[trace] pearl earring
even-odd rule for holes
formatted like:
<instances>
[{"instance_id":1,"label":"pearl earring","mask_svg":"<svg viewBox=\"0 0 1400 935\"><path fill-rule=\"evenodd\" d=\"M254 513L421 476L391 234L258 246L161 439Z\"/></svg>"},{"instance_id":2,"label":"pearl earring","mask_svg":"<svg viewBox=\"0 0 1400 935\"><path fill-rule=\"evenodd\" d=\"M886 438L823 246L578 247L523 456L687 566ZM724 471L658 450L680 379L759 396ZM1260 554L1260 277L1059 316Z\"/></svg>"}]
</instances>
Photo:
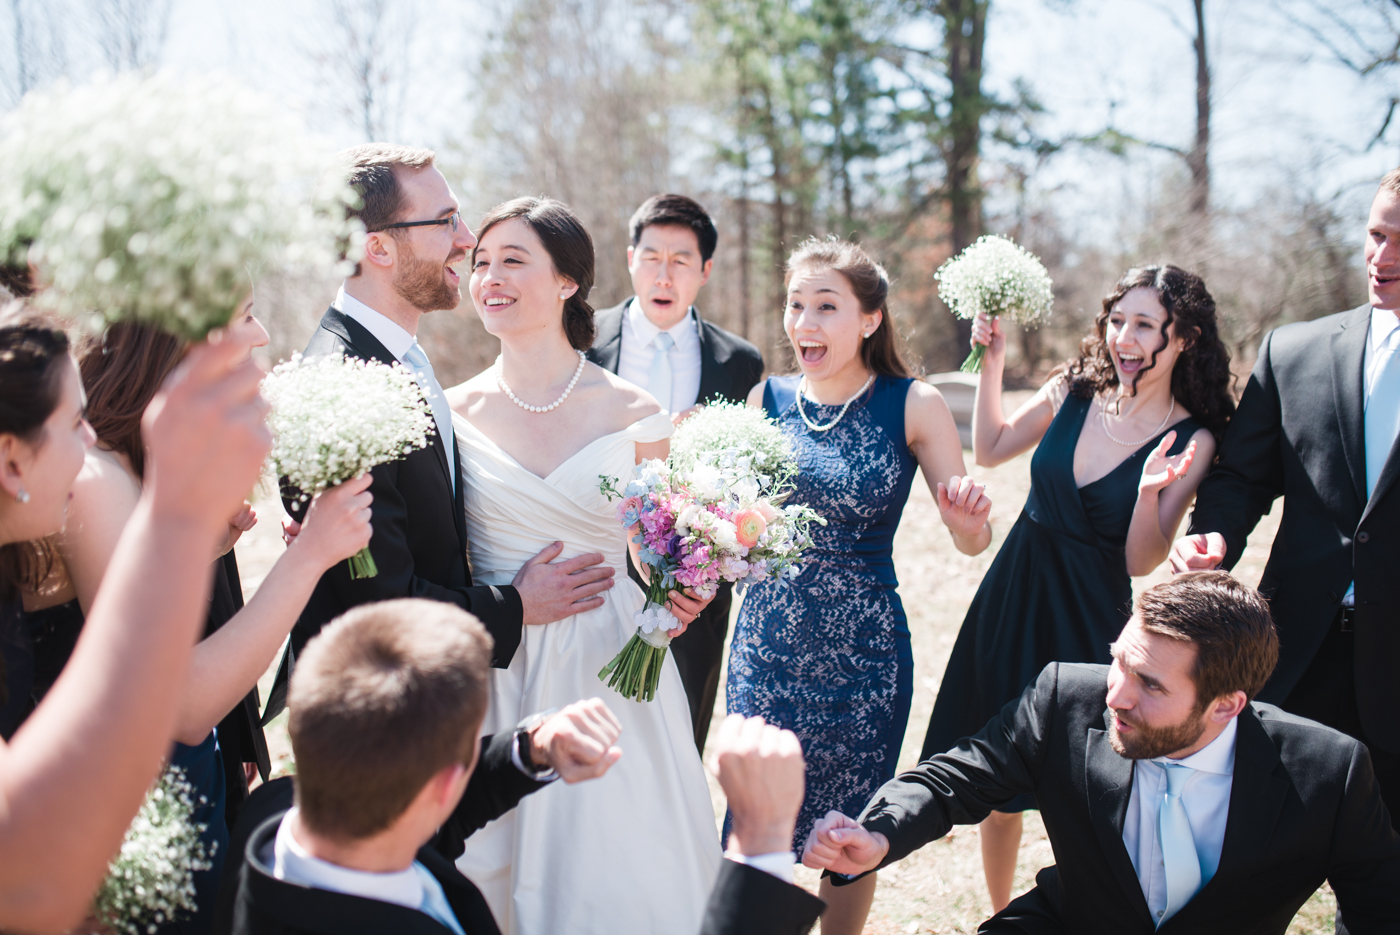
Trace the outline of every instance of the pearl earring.
<instances>
[{"instance_id":1,"label":"pearl earring","mask_svg":"<svg viewBox=\"0 0 1400 935\"><path fill-rule=\"evenodd\" d=\"M30 494L22 488L17 491L15 495L15 500L21 504L27 504L30 500Z\"/></svg>"}]
</instances>

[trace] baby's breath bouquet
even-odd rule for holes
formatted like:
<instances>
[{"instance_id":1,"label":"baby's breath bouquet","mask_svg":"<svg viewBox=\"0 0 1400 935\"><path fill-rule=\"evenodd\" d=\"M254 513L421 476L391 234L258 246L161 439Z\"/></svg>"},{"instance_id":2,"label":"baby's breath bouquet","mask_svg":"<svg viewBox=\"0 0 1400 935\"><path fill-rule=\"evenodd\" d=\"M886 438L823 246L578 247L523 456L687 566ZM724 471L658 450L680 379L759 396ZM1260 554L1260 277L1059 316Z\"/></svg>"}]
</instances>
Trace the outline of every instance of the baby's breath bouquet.
<instances>
[{"instance_id":1,"label":"baby's breath bouquet","mask_svg":"<svg viewBox=\"0 0 1400 935\"><path fill-rule=\"evenodd\" d=\"M670 641L667 633L679 624L666 603L671 589L687 587L702 597L713 597L722 581L734 582L739 590L759 580L794 576L800 569L801 554L810 544L809 525L826 522L806 505L780 505L792 489L798 469L789 442L775 422L756 409L739 404L722 403L704 407L676 429L668 462L653 459L636 466L624 490L617 491L614 478L600 475L600 490L611 498L621 498L616 512L622 524L635 532L639 561L650 569L645 604L635 615L636 631L616 657L598 675L626 698L652 701Z\"/></svg>"},{"instance_id":2,"label":"baby's breath bouquet","mask_svg":"<svg viewBox=\"0 0 1400 935\"><path fill-rule=\"evenodd\" d=\"M180 767L170 766L151 789L127 832L118 855L113 861L93 904L95 917L120 935L145 935L177 917L177 913L192 913L197 911L193 873L212 868L211 854L199 837L206 827L193 821L193 791Z\"/></svg>"},{"instance_id":3,"label":"baby's breath bouquet","mask_svg":"<svg viewBox=\"0 0 1400 935\"><path fill-rule=\"evenodd\" d=\"M227 323L259 274L290 266L334 271L345 248L356 252L363 237L361 223L347 218L345 208L357 199L341 174L331 173L328 155L274 101L223 78L130 74L100 76L87 85L31 93L0 122L0 260L21 267L31 260L49 285L40 299L63 312L84 315L95 312L108 321L137 320L193 340Z\"/></svg>"},{"instance_id":4,"label":"baby's breath bouquet","mask_svg":"<svg viewBox=\"0 0 1400 935\"><path fill-rule=\"evenodd\" d=\"M1037 257L1007 238L993 235L982 237L942 265L935 274L940 296L955 316L970 321L983 312L993 318L1006 316L1021 325L1035 325L1049 317L1053 300L1052 282L1047 271ZM960 370L967 373L981 373L985 345L975 344Z\"/></svg>"},{"instance_id":5,"label":"baby's breath bouquet","mask_svg":"<svg viewBox=\"0 0 1400 935\"><path fill-rule=\"evenodd\" d=\"M271 468L303 503L325 490L425 446L436 427L423 390L411 372L400 365L333 356L309 358L297 354L273 369L263 381L262 392L272 408L267 422L275 437L269 457ZM374 577L378 572L368 546L348 560L352 578Z\"/></svg>"}]
</instances>

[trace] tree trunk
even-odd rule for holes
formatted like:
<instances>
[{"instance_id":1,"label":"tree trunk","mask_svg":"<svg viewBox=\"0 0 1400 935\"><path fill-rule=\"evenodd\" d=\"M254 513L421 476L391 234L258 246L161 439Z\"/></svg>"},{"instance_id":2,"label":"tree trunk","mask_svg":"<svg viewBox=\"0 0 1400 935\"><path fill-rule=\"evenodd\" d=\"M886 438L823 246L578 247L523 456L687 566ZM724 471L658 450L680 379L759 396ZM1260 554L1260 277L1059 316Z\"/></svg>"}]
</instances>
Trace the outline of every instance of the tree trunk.
<instances>
[{"instance_id":1,"label":"tree trunk","mask_svg":"<svg viewBox=\"0 0 1400 935\"><path fill-rule=\"evenodd\" d=\"M988 103L981 89L986 19L990 0L943 0L936 8L944 20L944 43L950 86L948 130L944 153L946 168L945 185L951 229L952 251L956 255L982 234L982 193L977 172L980 156L981 118L986 112ZM963 353L970 342L971 322L957 319L955 358Z\"/></svg>"},{"instance_id":2,"label":"tree trunk","mask_svg":"<svg viewBox=\"0 0 1400 935\"><path fill-rule=\"evenodd\" d=\"M1204 0L1194 0L1197 31L1194 42L1196 61L1196 99L1197 111L1196 130L1194 144L1186 159L1191 175L1191 188L1190 211L1196 220L1204 224L1210 208L1210 176L1209 159L1211 92L1211 77L1208 60L1205 29Z\"/></svg>"}]
</instances>

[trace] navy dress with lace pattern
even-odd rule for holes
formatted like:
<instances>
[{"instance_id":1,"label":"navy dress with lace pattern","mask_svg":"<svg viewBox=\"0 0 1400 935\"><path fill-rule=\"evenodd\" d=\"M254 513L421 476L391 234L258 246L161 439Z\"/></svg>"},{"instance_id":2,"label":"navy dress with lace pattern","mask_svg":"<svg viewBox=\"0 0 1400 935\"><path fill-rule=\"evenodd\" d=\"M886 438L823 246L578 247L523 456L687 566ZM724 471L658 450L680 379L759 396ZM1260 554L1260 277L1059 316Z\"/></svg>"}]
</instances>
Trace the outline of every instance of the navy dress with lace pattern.
<instances>
[{"instance_id":1,"label":"navy dress with lace pattern","mask_svg":"<svg viewBox=\"0 0 1400 935\"><path fill-rule=\"evenodd\" d=\"M893 539L918 466L905 440L905 401L913 380L879 376L831 431L814 432L802 421L795 404L799 377L770 377L764 389L764 407L792 440L800 470L790 502L809 505L827 520L827 526L812 526L813 543L796 578L754 584L745 594L732 641L726 696L728 712L762 717L799 735L806 760L806 792L795 831L794 850L799 852L814 822L833 808L855 817L881 785L893 777L908 718L913 689L913 665L910 638L892 559ZM804 398L803 407L813 422L823 426L840 414L841 406L823 406Z\"/></svg>"}]
</instances>

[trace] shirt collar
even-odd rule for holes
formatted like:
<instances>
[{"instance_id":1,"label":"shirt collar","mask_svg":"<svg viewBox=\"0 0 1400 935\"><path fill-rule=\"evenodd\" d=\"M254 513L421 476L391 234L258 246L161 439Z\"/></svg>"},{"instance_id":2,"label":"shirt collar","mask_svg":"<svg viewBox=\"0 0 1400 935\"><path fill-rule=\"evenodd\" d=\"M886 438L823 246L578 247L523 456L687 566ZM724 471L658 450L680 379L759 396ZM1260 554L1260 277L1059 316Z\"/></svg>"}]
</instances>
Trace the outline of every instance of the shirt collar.
<instances>
[{"instance_id":1,"label":"shirt collar","mask_svg":"<svg viewBox=\"0 0 1400 935\"><path fill-rule=\"evenodd\" d=\"M283 818L279 826L273 849L273 876L278 879L319 889L367 898L417 909L422 906L424 899L423 884L413 864L401 871L386 873L377 873L355 870L330 863L311 854L297 841L291 832L292 820L299 810L293 807Z\"/></svg>"},{"instance_id":2,"label":"shirt collar","mask_svg":"<svg viewBox=\"0 0 1400 935\"><path fill-rule=\"evenodd\" d=\"M415 342L415 337L393 321L347 293L343 282L331 306L352 318L367 329L396 358L402 361L405 355Z\"/></svg>"},{"instance_id":3,"label":"shirt collar","mask_svg":"<svg viewBox=\"0 0 1400 935\"><path fill-rule=\"evenodd\" d=\"M1393 331L1400 326L1400 316L1393 310L1386 310L1378 309L1372 306L1371 311L1370 340L1370 346L1373 350L1381 346Z\"/></svg>"},{"instance_id":4,"label":"shirt collar","mask_svg":"<svg viewBox=\"0 0 1400 935\"><path fill-rule=\"evenodd\" d=\"M634 297L628 300L627 319L633 333L637 336L642 347L648 347L661 331L646 315L637 299ZM687 329L698 328L695 309L692 305L688 310L686 316L666 331L675 339Z\"/></svg>"},{"instance_id":5,"label":"shirt collar","mask_svg":"<svg viewBox=\"0 0 1400 935\"><path fill-rule=\"evenodd\" d=\"M1235 756L1238 717L1231 719L1219 735L1205 747L1193 754L1180 760L1173 760L1166 757L1155 758L1151 761L1159 765L1167 764L1184 766L1198 771L1228 776L1232 776Z\"/></svg>"}]
</instances>

